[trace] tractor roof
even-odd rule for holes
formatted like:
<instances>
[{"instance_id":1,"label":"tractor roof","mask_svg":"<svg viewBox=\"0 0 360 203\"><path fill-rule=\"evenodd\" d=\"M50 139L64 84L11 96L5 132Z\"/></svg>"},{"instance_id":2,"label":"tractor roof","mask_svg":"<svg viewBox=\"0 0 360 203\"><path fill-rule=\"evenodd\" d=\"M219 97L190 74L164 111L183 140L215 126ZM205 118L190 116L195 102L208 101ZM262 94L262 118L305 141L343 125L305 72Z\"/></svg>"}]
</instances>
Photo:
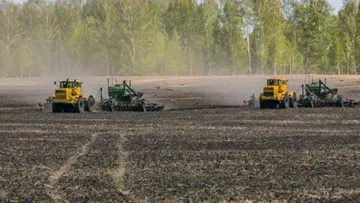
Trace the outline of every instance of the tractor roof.
<instances>
[{"instance_id":1,"label":"tractor roof","mask_svg":"<svg viewBox=\"0 0 360 203\"><path fill-rule=\"evenodd\" d=\"M81 80L75 79L68 79L69 82L73 82L73 81L77 82L81 82ZM61 80L61 82L66 82L68 80Z\"/></svg>"},{"instance_id":2,"label":"tractor roof","mask_svg":"<svg viewBox=\"0 0 360 203\"><path fill-rule=\"evenodd\" d=\"M288 80L285 78L268 78L268 80Z\"/></svg>"}]
</instances>

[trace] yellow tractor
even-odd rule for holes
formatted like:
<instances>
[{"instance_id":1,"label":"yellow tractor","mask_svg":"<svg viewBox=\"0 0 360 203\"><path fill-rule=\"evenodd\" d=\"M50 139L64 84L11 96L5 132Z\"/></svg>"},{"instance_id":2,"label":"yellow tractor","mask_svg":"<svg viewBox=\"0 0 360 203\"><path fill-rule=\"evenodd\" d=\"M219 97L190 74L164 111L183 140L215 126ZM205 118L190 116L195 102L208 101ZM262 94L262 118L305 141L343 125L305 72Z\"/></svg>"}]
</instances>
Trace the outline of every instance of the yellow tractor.
<instances>
[{"instance_id":1,"label":"yellow tractor","mask_svg":"<svg viewBox=\"0 0 360 203\"><path fill-rule=\"evenodd\" d=\"M52 112L77 112L81 113L85 111L92 112L95 103L95 99L91 96L86 96L82 91L82 84L84 83L77 79L71 80L68 79L64 81L60 81L59 88L55 90L55 95L50 98L48 102L52 104ZM57 85L55 80L54 85Z\"/></svg>"},{"instance_id":2,"label":"yellow tractor","mask_svg":"<svg viewBox=\"0 0 360 203\"><path fill-rule=\"evenodd\" d=\"M295 108L296 106L296 93L294 92L288 91L288 87L287 84L288 80L284 78L270 78L272 79L267 79L267 86L263 88L263 92L261 93L259 99L260 103L260 107L261 109L272 108L270 109L277 108Z\"/></svg>"}]
</instances>

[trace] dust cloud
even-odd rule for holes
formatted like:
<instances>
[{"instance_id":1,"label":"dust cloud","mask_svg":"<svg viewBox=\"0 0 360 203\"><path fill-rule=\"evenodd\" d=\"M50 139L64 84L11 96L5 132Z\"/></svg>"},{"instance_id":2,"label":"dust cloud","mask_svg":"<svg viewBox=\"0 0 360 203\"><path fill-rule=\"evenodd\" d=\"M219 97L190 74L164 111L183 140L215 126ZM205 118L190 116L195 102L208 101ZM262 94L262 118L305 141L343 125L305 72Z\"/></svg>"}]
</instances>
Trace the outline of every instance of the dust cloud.
<instances>
[{"instance_id":1,"label":"dust cloud","mask_svg":"<svg viewBox=\"0 0 360 203\"><path fill-rule=\"evenodd\" d=\"M148 76L150 77L143 76L135 77L117 76L118 82L125 80L132 80L132 86L136 91L144 93L143 99L165 105L165 109L169 110L174 109L201 108L205 108L208 106L242 106L244 100L248 100L253 93L257 99L262 89L266 84L266 79L274 76L263 76L256 75L252 76L222 76L196 77ZM48 97L53 95L56 88L53 84L54 81L69 79L79 79L83 81L83 90L86 95L93 95L96 101L99 102L99 91L100 87L106 88L107 84L107 77L85 76L80 75L84 73L80 73L69 76L65 75L61 76L38 78L22 78L3 79L0 83L0 107L7 107L26 106L37 107L38 103L43 103ZM356 98L360 97L357 86L359 78L348 78L344 81L340 82L339 77L327 77L327 83L332 87L339 87L339 94L349 95ZM282 76L289 79L289 91L296 91L304 81L305 76Z\"/></svg>"},{"instance_id":2,"label":"dust cloud","mask_svg":"<svg viewBox=\"0 0 360 203\"><path fill-rule=\"evenodd\" d=\"M230 105L232 106L243 105L243 101L250 99L250 96L254 94L256 99L261 91L265 83L262 79L253 77L247 77L220 77L217 79L212 80L208 83L201 86L200 89L204 96L204 102L210 105Z\"/></svg>"},{"instance_id":3,"label":"dust cloud","mask_svg":"<svg viewBox=\"0 0 360 203\"><path fill-rule=\"evenodd\" d=\"M260 76L216 76L214 77L177 78L166 80L147 83L147 87L142 87L145 94L144 98L148 99L148 100L161 103L165 105L165 109L200 108L205 108L211 106L240 106L244 104L244 100L250 99L250 96L254 94L256 99L266 83L264 78ZM155 86L161 87L156 91Z\"/></svg>"}]
</instances>

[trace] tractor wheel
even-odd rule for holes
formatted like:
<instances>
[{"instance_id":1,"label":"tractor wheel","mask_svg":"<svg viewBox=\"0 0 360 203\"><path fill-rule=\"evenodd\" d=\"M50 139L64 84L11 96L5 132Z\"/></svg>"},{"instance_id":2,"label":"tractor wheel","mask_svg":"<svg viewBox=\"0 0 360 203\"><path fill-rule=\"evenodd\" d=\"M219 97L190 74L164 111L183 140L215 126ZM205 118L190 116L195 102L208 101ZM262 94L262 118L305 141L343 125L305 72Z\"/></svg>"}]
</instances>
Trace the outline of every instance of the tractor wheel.
<instances>
[{"instance_id":1,"label":"tractor wheel","mask_svg":"<svg viewBox=\"0 0 360 203\"><path fill-rule=\"evenodd\" d=\"M82 113L84 112L84 102L82 97L80 97L79 96L78 101L76 106L77 112Z\"/></svg>"},{"instance_id":2,"label":"tractor wheel","mask_svg":"<svg viewBox=\"0 0 360 203\"><path fill-rule=\"evenodd\" d=\"M89 112L93 112L93 109L95 102L94 98L91 96L88 98L88 102L87 100L85 110Z\"/></svg>"},{"instance_id":3,"label":"tractor wheel","mask_svg":"<svg viewBox=\"0 0 360 203\"><path fill-rule=\"evenodd\" d=\"M52 103L52 112L57 113L62 112L62 105L60 104Z\"/></svg>"},{"instance_id":4,"label":"tractor wheel","mask_svg":"<svg viewBox=\"0 0 360 203\"><path fill-rule=\"evenodd\" d=\"M70 108L70 107L65 105L63 108L63 111L66 113L70 112L74 109L72 108Z\"/></svg>"},{"instance_id":5,"label":"tractor wheel","mask_svg":"<svg viewBox=\"0 0 360 203\"><path fill-rule=\"evenodd\" d=\"M260 101L260 109L265 109L265 106L263 101Z\"/></svg>"},{"instance_id":6,"label":"tractor wheel","mask_svg":"<svg viewBox=\"0 0 360 203\"><path fill-rule=\"evenodd\" d=\"M287 93L286 95L285 93L284 98L280 106L282 108L287 109L289 106L289 99Z\"/></svg>"},{"instance_id":7,"label":"tractor wheel","mask_svg":"<svg viewBox=\"0 0 360 203\"><path fill-rule=\"evenodd\" d=\"M265 100L266 101L260 101L260 108L262 109L266 109L271 108L271 104L272 105L270 102Z\"/></svg>"},{"instance_id":8,"label":"tractor wheel","mask_svg":"<svg viewBox=\"0 0 360 203\"><path fill-rule=\"evenodd\" d=\"M276 101L268 101L266 102L267 108L271 109L275 109L279 108L279 103Z\"/></svg>"},{"instance_id":9,"label":"tractor wheel","mask_svg":"<svg viewBox=\"0 0 360 203\"><path fill-rule=\"evenodd\" d=\"M290 108L297 108L296 98L295 93L292 98L290 98L289 104Z\"/></svg>"}]
</instances>

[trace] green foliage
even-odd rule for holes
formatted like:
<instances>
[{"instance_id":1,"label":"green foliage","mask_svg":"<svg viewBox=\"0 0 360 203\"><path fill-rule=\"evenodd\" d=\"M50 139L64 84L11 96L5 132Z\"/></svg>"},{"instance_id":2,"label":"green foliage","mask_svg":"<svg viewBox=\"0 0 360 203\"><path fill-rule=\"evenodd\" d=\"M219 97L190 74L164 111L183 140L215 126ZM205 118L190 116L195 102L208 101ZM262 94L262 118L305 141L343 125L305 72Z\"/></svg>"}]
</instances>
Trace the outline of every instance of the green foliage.
<instances>
[{"instance_id":1,"label":"green foliage","mask_svg":"<svg viewBox=\"0 0 360 203\"><path fill-rule=\"evenodd\" d=\"M347 71L353 74L357 73L356 66L356 49L357 41L356 43L357 30L359 27L359 25L357 21L358 15L358 8L355 0L346 0L348 1L344 1L344 7L339 13L339 25L338 23L340 30L339 36L341 40L341 42L343 46L343 57L347 57L346 63Z\"/></svg>"},{"instance_id":2,"label":"green foliage","mask_svg":"<svg viewBox=\"0 0 360 203\"><path fill-rule=\"evenodd\" d=\"M200 3L196 0L164 0L160 1L138 0L102 0L72 1L56 0L54 1L28 1L22 5L9 1L1 1L0 6L0 73L1 77L27 77L56 74L72 75L76 73L96 75L206 75L237 74L287 74L310 73L337 74L354 74L358 73L360 36L359 4L354 0L344 0L344 6L336 16L327 0L204 0Z\"/></svg>"}]
</instances>

